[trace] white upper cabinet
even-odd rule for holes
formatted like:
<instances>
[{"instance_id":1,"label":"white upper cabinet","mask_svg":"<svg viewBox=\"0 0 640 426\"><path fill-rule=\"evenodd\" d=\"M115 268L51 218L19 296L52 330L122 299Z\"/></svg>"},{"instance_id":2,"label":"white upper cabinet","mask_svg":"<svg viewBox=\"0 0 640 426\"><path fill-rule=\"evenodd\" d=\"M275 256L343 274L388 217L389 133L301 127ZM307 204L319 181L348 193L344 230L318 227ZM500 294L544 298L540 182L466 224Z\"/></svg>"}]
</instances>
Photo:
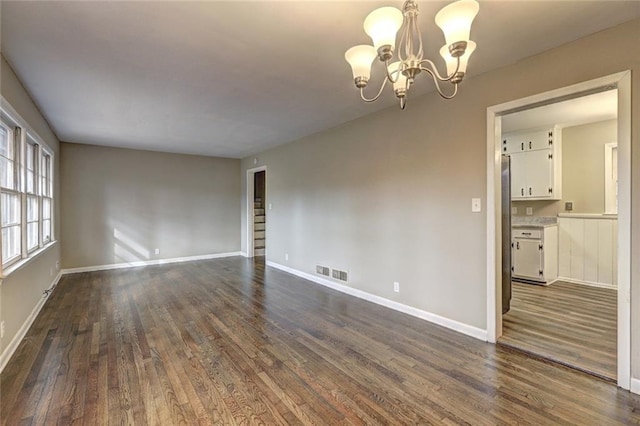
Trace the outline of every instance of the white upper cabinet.
<instances>
[{"instance_id":1,"label":"white upper cabinet","mask_svg":"<svg viewBox=\"0 0 640 426\"><path fill-rule=\"evenodd\" d=\"M502 140L502 150L503 154L508 154L520 152L540 150L552 149L556 138L560 136L560 129L556 127L533 131L515 132L504 134Z\"/></svg>"},{"instance_id":2,"label":"white upper cabinet","mask_svg":"<svg viewBox=\"0 0 640 426\"><path fill-rule=\"evenodd\" d=\"M561 132L557 125L554 127L536 131L516 132L503 135L503 153L509 154L511 158L511 195L514 200L526 199L545 200L561 200L562 169L561 148Z\"/></svg>"}]
</instances>

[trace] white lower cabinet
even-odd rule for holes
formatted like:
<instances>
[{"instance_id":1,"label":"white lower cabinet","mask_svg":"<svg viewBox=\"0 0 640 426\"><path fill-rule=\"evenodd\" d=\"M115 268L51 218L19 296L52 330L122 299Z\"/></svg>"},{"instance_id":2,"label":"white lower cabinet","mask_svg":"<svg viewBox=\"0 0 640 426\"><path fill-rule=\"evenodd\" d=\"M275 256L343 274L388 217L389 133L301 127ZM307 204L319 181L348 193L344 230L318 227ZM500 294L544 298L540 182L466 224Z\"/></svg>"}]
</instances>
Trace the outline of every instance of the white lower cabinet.
<instances>
[{"instance_id":1,"label":"white lower cabinet","mask_svg":"<svg viewBox=\"0 0 640 426\"><path fill-rule=\"evenodd\" d=\"M557 226L549 226L543 227L512 228L512 278L521 280L532 281L543 284L549 284L557 279L558 271L557 255L558 247L558 230Z\"/></svg>"}]
</instances>

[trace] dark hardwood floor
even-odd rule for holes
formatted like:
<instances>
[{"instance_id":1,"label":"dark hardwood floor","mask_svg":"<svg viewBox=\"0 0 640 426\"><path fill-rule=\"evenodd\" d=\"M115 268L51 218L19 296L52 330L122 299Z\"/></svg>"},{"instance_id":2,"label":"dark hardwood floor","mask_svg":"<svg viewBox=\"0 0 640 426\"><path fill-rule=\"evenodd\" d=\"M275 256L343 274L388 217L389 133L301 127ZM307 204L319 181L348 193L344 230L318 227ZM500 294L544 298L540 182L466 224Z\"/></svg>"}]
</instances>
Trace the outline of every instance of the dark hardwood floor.
<instances>
[{"instance_id":1,"label":"dark hardwood floor","mask_svg":"<svg viewBox=\"0 0 640 426\"><path fill-rule=\"evenodd\" d=\"M242 257L216 260L70 275L64 276L2 374L0 412L4 425L33 424L133 424L137 425L210 424L470 424L474 425L517 424L541 425L552 424L606 425L640 423L640 398L592 376L531 358L515 351L492 345L308 282Z\"/></svg>"},{"instance_id":2,"label":"dark hardwood floor","mask_svg":"<svg viewBox=\"0 0 640 426\"><path fill-rule=\"evenodd\" d=\"M548 286L543 286L513 282L511 310L503 316L503 336L499 339L500 343L524 350L541 356L612 380L617 377L617 290L586 286L558 281Z\"/></svg>"}]
</instances>

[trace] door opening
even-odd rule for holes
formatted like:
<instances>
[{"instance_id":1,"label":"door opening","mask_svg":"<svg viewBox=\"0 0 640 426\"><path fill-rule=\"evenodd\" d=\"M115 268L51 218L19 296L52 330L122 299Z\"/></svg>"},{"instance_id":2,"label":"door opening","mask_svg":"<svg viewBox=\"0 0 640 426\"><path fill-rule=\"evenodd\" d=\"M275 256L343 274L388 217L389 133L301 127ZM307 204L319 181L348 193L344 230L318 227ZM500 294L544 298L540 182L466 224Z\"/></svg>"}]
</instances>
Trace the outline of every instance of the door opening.
<instances>
[{"instance_id":1,"label":"door opening","mask_svg":"<svg viewBox=\"0 0 640 426\"><path fill-rule=\"evenodd\" d=\"M267 201L266 166L262 166L257 168L247 170L247 208L246 212L247 228L247 257L265 257L267 248L266 246L267 238Z\"/></svg>"},{"instance_id":2,"label":"door opening","mask_svg":"<svg viewBox=\"0 0 640 426\"><path fill-rule=\"evenodd\" d=\"M610 350L614 360L614 376L619 386L626 389L630 388L630 334L631 328L630 305L630 212L630 179L631 175L630 144L631 137L630 72L617 74L488 108L487 115L488 162L487 185L487 335L490 342L497 342L501 336L509 334L514 323L505 322L502 315L503 267L503 201L500 175L501 159L504 149L518 145L525 151L538 149L535 143L513 144L509 147L503 146L503 126L507 115L616 89L617 122L613 124L617 135L618 218L611 218L603 205L599 222L594 221L591 211L582 218L575 214L581 204L558 196L542 202L544 191L538 193L534 187L542 176L529 176L526 171L520 176L511 174L521 185L515 197L521 199L513 207L512 213L524 215L530 214L529 205L535 200L540 208L552 211L555 204L557 220L565 222L553 232L545 232L546 226L521 227L519 234L514 227L511 243L520 243L521 252L512 254L514 277L521 276L523 283L514 288L510 311L505 318L523 307L517 305L523 300L529 302L537 297L531 293L539 289L547 290L545 309L557 302L556 332L572 309L563 306L564 298L577 289L577 295L585 295L585 306L594 301L601 303L606 297L612 305L613 313L609 320L614 326L607 335L614 338ZM599 238L600 242L609 240L616 253L613 261L608 264L594 261L593 250L587 249L581 262L576 249L590 238ZM581 285L592 281L586 276L602 276L615 278L617 289L612 295L601 296L600 291L609 289ZM531 310L531 321L546 319L535 305ZM518 156L516 163L538 162L534 155ZM546 252L549 247L559 263L549 266ZM571 329L572 325L567 325L567 333L589 332L588 327ZM545 174L544 178L549 180L548 195L555 191L553 179ZM564 287L570 291L559 295L548 296ZM536 334L536 324L531 323L529 333ZM555 280L559 277L568 281L565 285ZM547 286L534 285L530 282L539 284L560 283ZM574 268L579 276L572 275ZM570 361L564 363L573 366ZM590 306L595 310L600 307Z\"/></svg>"}]
</instances>

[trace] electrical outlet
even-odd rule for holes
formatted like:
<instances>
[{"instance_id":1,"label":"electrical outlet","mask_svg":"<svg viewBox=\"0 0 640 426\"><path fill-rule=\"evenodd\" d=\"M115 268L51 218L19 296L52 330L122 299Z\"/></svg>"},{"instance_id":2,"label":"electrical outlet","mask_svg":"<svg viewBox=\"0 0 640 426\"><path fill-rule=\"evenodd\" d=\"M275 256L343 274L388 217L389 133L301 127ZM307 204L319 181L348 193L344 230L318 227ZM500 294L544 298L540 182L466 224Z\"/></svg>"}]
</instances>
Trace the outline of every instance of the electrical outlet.
<instances>
[{"instance_id":1,"label":"electrical outlet","mask_svg":"<svg viewBox=\"0 0 640 426\"><path fill-rule=\"evenodd\" d=\"M533 215L533 208L531 207L526 207L526 215L530 216Z\"/></svg>"},{"instance_id":2,"label":"electrical outlet","mask_svg":"<svg viewBox=\"0 0 640 426\"><path fill-rule=\"evenodd\" d=\"M511 210L512 215L516 215L518 212L518 208L516 207L512 207Z\"/></svg>"},{"instance_id":3,"label":"electrical outlet","mask_svg":"<svg viewBox=\"0 0 640 426\"><path fill-rule=\"evenodd\" d=\"M472 212L481 212L481 199L479 198L472 198L471 209Z\"/></svg>"},{"instance_id":4,"label":"electrical outlet","mask_svg":"<svg viewBox=\"0 0 640 426\"><path fill-rule=\"evenodd\" d=\"M5 321L1 321L3 322L0 322L0 339L4 338L5 330Z\"/></svg>"},{"instance_id":5,"label":"electrical outlet","mask_svg":"<svg viewBox=\"0 0 640 426\"><path fill-rule=\"evenodd\" d=\"M155 252L156 255L159 255L160 254L160 250L159 248L155 248L154 252Z\"/></svg>"},{"instance_id":6,"label":"electrical outlet","mask_svg":"<svg viewBox=\"0 0 640 426\"><path fill-rule=\"evenodd\" d=\"M288 253L285 253L285 261L288 261L289 260L289 256Z\"/></svg>"},{"instance_id":7,"label":"electrical outlet","mask_svg":"<svg viewBox=\"0 0 640 426\"><path fill-rule=\"evenodd\" d=\"M394 282L393 284L394 288L394 292L399 293L400 289L399 288L399 282Z\"/></svg>"},{"instance_id":8,"label":"electrical outlet","mask_svg":"<svg viewBox=\"0 0 640 426\"><path fill-rule=\"evenodd\" d=\"M59 270L60 268L60 262L58 261L57 260L55 264L56 270Z\"/></svg>"}]
</instances>

